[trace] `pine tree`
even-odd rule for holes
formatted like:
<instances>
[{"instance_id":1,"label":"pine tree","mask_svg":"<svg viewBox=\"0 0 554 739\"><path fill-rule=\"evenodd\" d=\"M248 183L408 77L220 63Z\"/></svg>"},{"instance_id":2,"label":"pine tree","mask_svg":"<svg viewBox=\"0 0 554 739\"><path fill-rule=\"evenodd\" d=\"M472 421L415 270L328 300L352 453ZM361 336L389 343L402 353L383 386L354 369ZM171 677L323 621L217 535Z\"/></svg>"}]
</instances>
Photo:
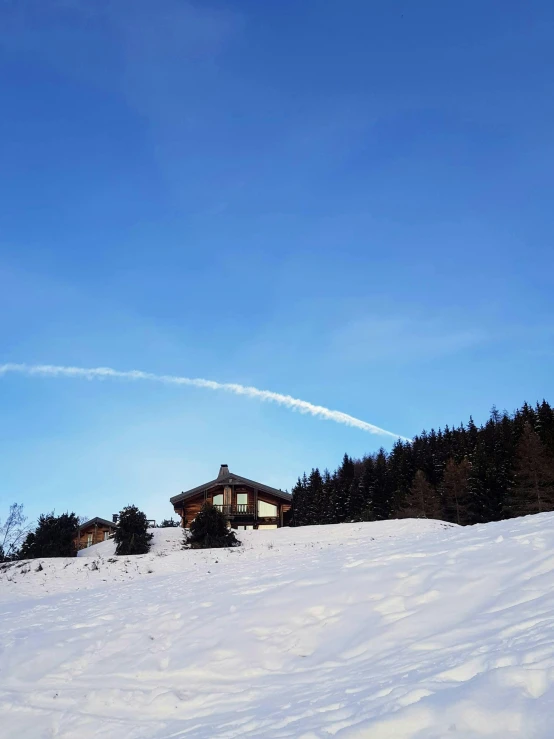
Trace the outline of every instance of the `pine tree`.
<instances>
[{"instance_id":1,"label":"pine tree","mask_svg":"<svg viewBox=\"0 0 554 739\"><path fill-rule=\"evenodd\" d=\"M374 471L374 485L372 501L373 514L376 520L384 520L390 517L391 511L391 504L388 486L389 481L387 473L387 455L382 447L375 458Z\"/></svg>"},{"instance_id":2,"label":"pine tree","mask_svg":"<svg viewBox=\"0 0 554 739\"><path fill-rule=\"evenodd\" d=\"M321 510L320 508L323 498L323 480L318 468L316 468L311 471L308 481L307 512L307 520L309 525L312 525L320 523Z\"/></svg>"},{"instance_id":3,"label":"pine tree","mask_svg":"<svg viewBox=\"0 0 554 739\"><path fill-rule=\"evenodd\" d=\"M370 521L374 520L373 505L373 499L375 484L375 476L374 471L375 461L373 457L369 456L364 459L362 463L362 471L360 481L360 490L363 501L360 513L360 520L365 521Z\"/></svg>"},{"instance_id":4,"label":"pine tree","mask_svg":"<svg viewBox=\"0 0 554 739\"><path fill-rule=\"evenodd\" d=\"M350 486L347 501L347 515L346 520L351 521L356 521L360 520L365 501L361 481L360 471L356 470Z\"/></svg>"},{"instance_id":5,"label":"pine tree","mask_svg":"<svg viewBox=\"0 0 554 739\"><path fill-rule=\"evenodd\" d=\"M402 518L424 518L435 519L440 517L440 507L438 498L435 491L422 470L418 470L404 507L400 513Z\"/></svg>"},{"instance_id":6,"label":"pine tree","mask_svg":"<svg viewBox=\"0 0 554 739\"><path fill-rule=\"evenodd\" d=\"M337 472L336 481L336 485L334 501L334 512L335 520L340 523L347 519L348 509L348 500L353 479L354 479L355 469L353 461L346 453L341 466Z\"/></svg>"},{"instance_id":7,"label":"pine tree","mask_svg":"<svg viewBox=\"0 0 554 739\"><path fill-rule=\"evenodd\" d=\"M76 555L75 540L78 528L78 517L73 513L65 513L55 517L54 512L47 514L40 514L35 532L28 533L21 547L19 554L19 559L29 559L43 557L71 557Z\"/></svg>"},{"instance_id":8,"label":"pine tree","mask_svg":"<svg viewBox=\"0 0 554 739\"><path fill-rule=\"evenodd\" d=\"M554 411L544 399L541 404L537 403L536 410L537 422L536 420L535 428L547 450L554 455Z\"/></svg>"},{"instance_id":9,"label":"pine tree","mask_svg":"<svg viewBox=\"0 0 554 739\"><path fill-rule=\"evenodd\" d=\"M470 461L471 469L468 481L467 510L468 524L483 523L487 521L489 513L487 500L488 496L488 459L486 447L483 439L479 439Z\"/></svg>"},{"instance_id":10,"label":"pine tree","mask_svg":"<svg viewBox=\"0 0 554 739\"><path fill-rule=\"evenodd\" d=\"M148 520L145 514L134 505L130 505L121 510L119 514L118 523L114 537L116 544L116 555L135 555L148 553L150 549L153 534L148 532Z\"/></svg>"},{"instance_id":11,"label":"pine tree","mask_svg":"<svg viewBox=\"0 0 554 739\"><path fill-rule=\"evenodd\" d=\"M387 460L387 487L390 491L391 495L390 499L389 516L395 516L403 507L410 490L414 477L416 469L414 467L414 455L411 446L408 442L403 443L399 440L394 446Z\"/></svg>"},{"instance_id":12,"label":"pine tree","mask_svg":"<svg viewBox=\"0 0 554 739\"><path fill-rule=\"evenodd\" d=\"M528 421L524 425L523 432L516 448L516 455L513 482L509 492L505 508L508 515L513 516L519 516L553 510L554 506L554 458L548 453L539 436Z\"/></svg>"},{"instance_id":13,"label":"pine tree","mask_svg":"<svg viewBox=\"0 0 554 739\"><path fill-rule=\"evenodd\" d=\"M466 457L461 462L457 462L451 457L447 462L441 486L442 501L445 519L448 521L462 525L467 524L467 504L468 498L469 478L472 467Z\"/></svg>"},{"instance_id":14,"label":"pine tree","mask_svg":"<svg viewBox=\"0 0 554 739\"><path fill-rule=\"evenodd\" d=\"M320 508L319 523L326 524L336 523L335 516L335 498L336 476L330 474L329 470L325 469L322 479L323 484L322 489L322 498Z\"/></svg>"},{"instance_id":15,"label":"pine tree","mask_svg":"<svg viewBox=\"0 0 554 739\"><path fill-rule=\"evenodd\" d=\"M223 548L240 546L241 542L237 538L235 533L232 529L228 528L227 521L223 513L209 502L205 502L200 511L191 524L189 531L185 530L183 548Z\"/></svg>"},{"instance_id":16,"label":"pine tree","mask_svg":"<svg viewBox=\"0 0 554 739\"><path fill-rule=\"evenodd\" d=\"M508 415L505 410L502 414L493 406L495 412L494 421L494 444L493 448L494 470L494 496L495 506L491 516L491 520L501 520L503 516L503 512L505 501L510 483L511 473L511 459L513 459L514 451L512 425Z\"/></svg>"},{"instance_id":17,"label":"pine tree","mask_svg":"<svg viewBox=\"0 0 554 739\"><path fill-rule=\"evenodd\" d=\"M471 523L483 523L502 519L505 498L507 493L509 481L509 451L507 447L509 439L505 438L505 429L499 421L498 411L493 407L492 415L488 422L479 431L477 443L471 461L471 468L469 491L469 512Z\"/></svg>"},{"instance_id":18,"label":"pine tree","mask_svg":"<svg viewBox=\"0 0 554 739\"><path fill-rule=\"evenodd\" d=\"M474 422L473 418L471 415L466 431L467 435L468 449L469 452L473 452L476 446L479 434L479 430Z\"/></svg>"},{"instance_id":19,"label":"pine tree","mask_svg":"<svg viewBox=\"0 0 554 739\"><path fill-rule=\"evenodd\" d=\"M443 435L441 429L437 433L432 429L429 435L429 457L428 468L426 471L427 478L432 487L436 490L444 473L446 459L444 456L444 450Z\"/></svg>"},{"instance_id":20,"label":"pine tree","mask_svg":"<svg viewBox=\"0 0 554 739\"><path fill-rule=\"evenodd\" d=\"M307 506L306 504L307 484L308 486L306 474L304 473L302 478L299 477L295 485L292 490L292 507L293 513L292 518L294 526L306 525L307 519Z\"/></svg>"},{"instance_id":21,"label":"pine tree","mask_svg":"<svg viewBox=\"0 0 554 739\"><path fill-rule=\"evenodd\" d=\"M327 504L327 512L326 517L327 523L335 524L340 522L339 520L337 511L340 510L340 505L339 501L340 497L340 492L337 477L338 477L336 471L332 476L328 488L329 492L329 496Z\"/></svg>"}]
</instances>

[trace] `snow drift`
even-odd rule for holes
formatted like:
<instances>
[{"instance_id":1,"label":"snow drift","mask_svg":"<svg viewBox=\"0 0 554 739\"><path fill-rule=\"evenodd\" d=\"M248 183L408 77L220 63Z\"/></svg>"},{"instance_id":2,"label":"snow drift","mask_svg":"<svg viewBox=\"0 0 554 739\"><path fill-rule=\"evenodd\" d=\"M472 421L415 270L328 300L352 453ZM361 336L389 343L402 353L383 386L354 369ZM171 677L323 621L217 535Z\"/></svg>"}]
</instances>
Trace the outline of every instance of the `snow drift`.
<instances>
[{"instance_id":1,"label":"snow drift","mask_svg":"<svg viewBox=\"0 0 554 739\"><path fill-rule=\"evenodd\" d=\"M433 521L395 521L241 533L245 546L235 550L181 551L179 530L156 530L152 553L138 557L113 557L113 542L103 542L74 559L21 562L0 571L0 704L3 736L30 739L42 737L123 739L194 737L322 739L326 737L386 739L469 739L474 737L550 739L554 691L554 513L464 529Z\"/></svg>"}]
</instances>

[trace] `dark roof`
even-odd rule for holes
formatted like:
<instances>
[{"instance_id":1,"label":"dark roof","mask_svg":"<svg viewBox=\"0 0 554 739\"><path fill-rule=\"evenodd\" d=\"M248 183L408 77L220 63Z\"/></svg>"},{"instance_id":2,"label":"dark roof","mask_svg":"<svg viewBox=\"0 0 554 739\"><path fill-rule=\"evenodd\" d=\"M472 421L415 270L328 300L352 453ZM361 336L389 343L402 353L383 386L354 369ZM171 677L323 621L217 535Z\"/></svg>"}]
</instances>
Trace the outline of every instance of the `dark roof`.
<instances>
[{"instance_id":1,"label":"dark roof","mask_svg":"<svg viewBox=\"0 0 554 739\"><path fill-rule=\"evenodd\" d=\"M290 494L263 484L238 475L229 471L227 465L222 465L217 478L211 481L179 494L170 498L170 502L174 504L186 499L213 487L228 483L236 484L241 483L255 488L262 492L264 492L288 501L293 498Z\"/></svg>"},{"instance_id":2,"label":"dark roof","mask_svg":"<svg viewBox=\"0 0 554 739\"><path fill-rule=\"evenodd\" d=\"M79 525L80 530L88 527L95 524L100 525L106 526L115 529L118 525L105 519L98 517L96 517L84 523Z\"/></svg>"}]
</instances>

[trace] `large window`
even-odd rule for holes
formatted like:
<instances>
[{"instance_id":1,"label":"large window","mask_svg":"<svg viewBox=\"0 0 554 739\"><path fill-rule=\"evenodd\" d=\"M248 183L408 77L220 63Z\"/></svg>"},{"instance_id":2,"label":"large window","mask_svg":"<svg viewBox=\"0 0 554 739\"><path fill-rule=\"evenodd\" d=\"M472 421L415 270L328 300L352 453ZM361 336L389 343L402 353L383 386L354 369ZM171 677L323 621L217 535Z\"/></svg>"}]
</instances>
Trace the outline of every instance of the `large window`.
<instances>
[{"instance_id":1,"label":"large window","mask_svg":"<svg viewBox=\"0 0 554 739\"><path fill-rule=\"evenodd\" d=\"M213 496L213 505L216 506L223 506L223 494L218 494Z\"/></svg>"},{"instance_id":2,"label":"large window","mask_svg":"<svg viewBox=\"0 0 554 739\"><path fill-rule=\"evenodd\" d=\"M258 516L263 517L277 517L277 506L260 500L258 502Z\"/></svg>"},{"instance_id":3,"label":"large window","mask_svg":"<svg viewBox=\"0 0 554 739\"><path fill-rule=\"evenodd\" d=\"M244 514L248 513L248 493L236 493L236 512L239 514Z\"/></svg>"},{"instance_id":4,"label":"large window","mask_svg":"<svg viewBox=\"0 0 554 739\"><path fill-rule=\"evenodd\" d=\"M91 533L90 532L87 536L87 547L88 547L92 546L93 542L93 534Z\"/></svg>"}]
</instances>

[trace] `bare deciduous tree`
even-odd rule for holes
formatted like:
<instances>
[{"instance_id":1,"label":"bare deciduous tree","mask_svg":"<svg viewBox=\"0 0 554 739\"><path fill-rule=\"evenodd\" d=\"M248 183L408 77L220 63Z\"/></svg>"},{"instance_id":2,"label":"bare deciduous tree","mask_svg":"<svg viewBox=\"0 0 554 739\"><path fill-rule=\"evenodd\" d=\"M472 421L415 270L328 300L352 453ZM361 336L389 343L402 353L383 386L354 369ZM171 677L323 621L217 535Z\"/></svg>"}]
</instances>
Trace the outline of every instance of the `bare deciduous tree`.
<instances>
[{"instance_id":1,"label":"bare deciduous tree","mask_svg":"<svg viewBox=\"0 0 554 739\"><path fill-rule=\"evenodd\" d=\"M27 519L23 514L23 504L14 503L10 507L8 515L4 523L0 523L0 562L15 559L20 546L31 527L25 525Z\"/></svg>"}]
</instances>

